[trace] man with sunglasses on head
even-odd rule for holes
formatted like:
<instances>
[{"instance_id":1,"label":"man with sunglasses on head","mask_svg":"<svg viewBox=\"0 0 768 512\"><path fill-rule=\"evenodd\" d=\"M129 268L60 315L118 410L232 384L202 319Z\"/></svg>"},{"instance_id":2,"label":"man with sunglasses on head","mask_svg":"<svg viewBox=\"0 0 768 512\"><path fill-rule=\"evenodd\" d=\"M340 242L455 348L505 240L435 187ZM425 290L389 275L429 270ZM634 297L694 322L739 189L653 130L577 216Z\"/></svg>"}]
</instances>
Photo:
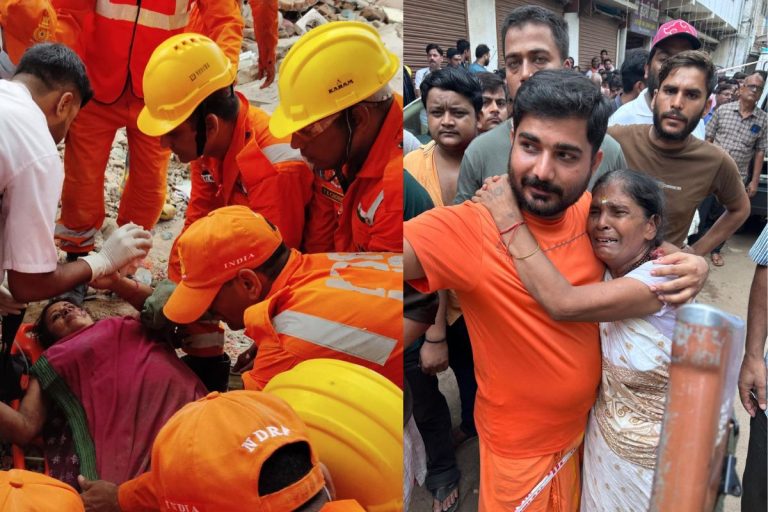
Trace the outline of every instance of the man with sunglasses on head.
<instances>
[{"instance_id":1,"label":"man with sunglasses on head","mask_svg":"<svg viewBox=\"0 0 768 512\"><path fill-rule=\"evenodd\" d=\"M314 29L298 40L285 57L278 74L279 104L270 121L270 129L277 138L292 135L291 143L316 171L315 187L304 237L304 252L329 252L402 251L402 141L403 135L402 98L391 91L388 83L400 66L398 58L386 48L376 30L368 24L357 22L333 22Z\"/></svg>"}]
</instances>

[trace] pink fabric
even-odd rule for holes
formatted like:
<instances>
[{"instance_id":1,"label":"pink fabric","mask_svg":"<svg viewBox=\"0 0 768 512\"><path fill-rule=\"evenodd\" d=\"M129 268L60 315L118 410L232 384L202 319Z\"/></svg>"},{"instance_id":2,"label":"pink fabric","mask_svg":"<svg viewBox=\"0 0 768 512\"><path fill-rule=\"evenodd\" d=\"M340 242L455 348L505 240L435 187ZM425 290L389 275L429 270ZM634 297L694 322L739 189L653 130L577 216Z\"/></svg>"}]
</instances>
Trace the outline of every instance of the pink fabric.
<instances>
[{"instance_id":1,"label":"pink fabric","mask_svg":"<svg viewBox=\"0 0 768 512\"><path fill-rule=\"evenodd\" d=\"M86 415L89 430L95 446L97 469L100 478L119 484L149 470L151 446L158 431L171 416L184 405L206 394L206 390L195 374L178 358L173 350L165 344L149 339L140 323L133 318L107 318L58 342L44 353L53 368L81 403Z\"/></svg>"}]
</instances>

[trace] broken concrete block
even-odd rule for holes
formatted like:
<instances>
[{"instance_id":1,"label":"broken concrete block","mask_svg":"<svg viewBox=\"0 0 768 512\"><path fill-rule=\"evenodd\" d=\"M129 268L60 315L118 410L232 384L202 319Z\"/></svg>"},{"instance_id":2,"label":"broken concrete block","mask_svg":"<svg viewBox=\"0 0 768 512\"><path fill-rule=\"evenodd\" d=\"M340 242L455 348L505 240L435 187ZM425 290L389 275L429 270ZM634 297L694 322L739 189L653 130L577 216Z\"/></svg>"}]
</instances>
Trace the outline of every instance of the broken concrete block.
<instances>
[{"instance_id":1,"label":"broken concrete block","mask_svg":"<svg viewBox=\"0 0 768 512\"><path fill-rule=\"evenodd\" d=\"M303 34L317 26L328 23L328 20L324 17L316 10L312 8L294 24L298 33Z\"/></svg>"},{"instance_id":2,"label":"broken concrete block","mask_svg":"<svg viewBox=\"0 0 768 512\"><path fill-rule=\"evenodd\" d=\"M318 0L279 0L278 5L280 11L298 11L302 12L312 7L316 4Z\"/></svg>"},{"instance_id":3,"label":"broken concrete block","mask_svg":"<svg viewBox=\"0 0 768 512\"><path fill-rule=\"evenodd\" d=\"M369 21L374 21L387 22L387 14L380 8L376 6L366 6L360 11L360 15L364 18Z\"/></svg>"}]
</instances>

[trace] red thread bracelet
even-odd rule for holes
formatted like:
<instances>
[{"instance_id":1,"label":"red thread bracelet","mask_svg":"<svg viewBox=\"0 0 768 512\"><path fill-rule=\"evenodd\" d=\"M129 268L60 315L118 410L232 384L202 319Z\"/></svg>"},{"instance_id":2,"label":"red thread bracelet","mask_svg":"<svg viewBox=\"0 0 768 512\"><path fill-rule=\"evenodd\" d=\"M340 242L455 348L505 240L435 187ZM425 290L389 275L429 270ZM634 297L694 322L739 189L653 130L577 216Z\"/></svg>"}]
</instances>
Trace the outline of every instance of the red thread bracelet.
<instances>
[{"instance_id":1,"label":"red thread bracelet","mask_svg":"<svg viewBox=\"0 0 768 512\"><path fill-rule=\"evenodd\" d=\"M499 232L499 235L503 236L504 235L513 231L525 223L525 222L526 221L522 220L515 223L514 223L509 227Z\"/></svg>"}]
</instances>

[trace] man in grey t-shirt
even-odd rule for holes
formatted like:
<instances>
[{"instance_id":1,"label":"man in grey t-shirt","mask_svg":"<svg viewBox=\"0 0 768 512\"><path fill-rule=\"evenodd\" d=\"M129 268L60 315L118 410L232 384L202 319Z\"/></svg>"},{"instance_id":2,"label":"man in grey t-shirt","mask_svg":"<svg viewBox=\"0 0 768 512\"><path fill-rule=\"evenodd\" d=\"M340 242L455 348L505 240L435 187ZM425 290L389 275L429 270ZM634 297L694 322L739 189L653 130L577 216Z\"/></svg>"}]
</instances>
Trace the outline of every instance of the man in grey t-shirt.
<instances>
[{"instance_id":1,"label":"man in grey t-shirt","mask_svg":"<svg viewBox=\"0 0 768 512\"><path fill-rule=\"evenodd\" d=\"M507 16L501 31L505 54L506 79L510 97L514 98L521 84L538 70L562 68L567 57L569 41L567 24L562 17L542 7L526 6L515 9ZM471 198L487 177L507 174L512 143L512 126L511 119L475 139L466 150L461 165L454 204L459 204ZM601 147L604 154L603 161L590 182L590 187L599 176L610 170L627 167L618 143L607 134Z\"/></svg>"}]
</instances>

